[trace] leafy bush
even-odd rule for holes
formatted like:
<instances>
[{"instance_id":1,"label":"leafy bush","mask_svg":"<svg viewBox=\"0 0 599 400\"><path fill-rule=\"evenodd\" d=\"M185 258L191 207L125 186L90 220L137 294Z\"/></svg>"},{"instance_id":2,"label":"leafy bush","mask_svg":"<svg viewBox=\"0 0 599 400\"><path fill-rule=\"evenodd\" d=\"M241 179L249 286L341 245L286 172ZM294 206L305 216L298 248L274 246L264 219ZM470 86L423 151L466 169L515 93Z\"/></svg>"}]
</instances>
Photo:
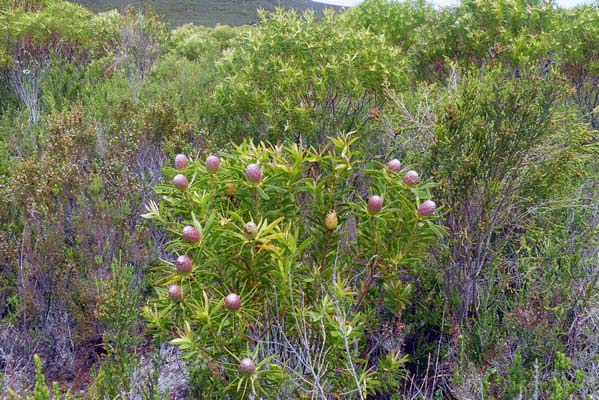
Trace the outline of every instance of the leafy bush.
<instances>
[{"instance_id":1,"label":"leafy bush","mask_svg":"<svg viewBox=\"0 0 599 400\"><path fill-rule=\"evenodd\" d=\"M534 359L542 360L542 365L549 365L552 355L564 350L561 335L563 326L569 326L577 308L576 301L567 301L567 293L580 286L585 266L580 261L580 248L587 240L583 234L570 237L571 232L588 231L583 220L585 201L578 198L577 191L595 173L593 136L572 108L563 107L571 100L563 80L540 78L535 69L517 78L499 68L483 73L464 76L457 92L445 104L443 113L436 124L434 143L430 149L427 169L439 183L436 196L446 198L449 208L445 222L448 229L448 253L438 261L444 268L444 288L455 320L454 332L463 332L468 359L481 364L496 354L510 354L510 345L521 348L525 371L530 371ZM527 384L521 389L525 395L532 395L532 388ZM564 219L571 221L567 228L563 223Z\"/></svg>"},{"instance_id":2,"label":"leafy bush","mask_svg":"<svg viewBox=\"0 0 599 400\"><path fill-rule=\"evenodd\" d=\"M326 13L322 20L315 21L312 12L299 16L294 12L284 12L280 10L266 17L263 13L262 21L257 28L242 34L219 64L223 79L217 87L208 116L208 126L222 137L240 140L245 136L276 140L281 138L292 139L301 137L306 143L313 144L323 141L329 135L364 127L370 119L368 113L385 102L383 90L386 86L399 87L406 81L403 59L397 49L388 45L382 37L363 30L350 29L332 12Z\"/></svg>"},{"instance_id":3,"label":"leafy bush","mask_svg":"<svg viewBox=\"0 0 599 400\"><path fill-rule=\"evenodd\" d=\"M450 71L450 63L454 63L467 70L479 68L486 65L500 65L509 67L515 71L535 64L547 69L551 64L551 53L560 51L553 37L556 24L556 11L552 5L537 1L520 0L516 1L469 0L461 2L460 6L435 10L430 5L418 0L401 2L382 0L368 0L348 13L348 21L354 26L365 28L374 33L384 36L388 42L399 47L410 56L409 62L416 77L421 80L445 82Z\"/></svg>"},{"instance_id":4,"label":"leafy bush","mask_svg":"<svg viewBox=\"0 0 599 400\"><path fill-rule=\"evenodd\" d=\"M430 23L434 13L432 5L420 0L412 1L392 2L385 0L366 0L357 7L350 9L343 15L349 24L364 29L368 29L378 35L384 35L386 40L400 47L404 52L408 52L415 44L419 29L425 25Z\"/></svg>"},{"instance_id":5,"label":"leafy bush","mask_svg":"<svg viewBox=\"0 0 599 400\"><path fill-rule=\"evenodd\" d=\"M112 274L108 280L97 282L100 299L95 312L98 319L106 327L102 342L106 350L106 354L94 380L93 398L102 399L116 399L124 393L130 394L135 384L132 380L133 371L140 365L137 352L137 346L140 342L140 316L138 310L141 298L141 293L135 280L134 267L115 259L112 264Z\"/></svg>"},{"instance_id":6,"label":"leafy bush","mask_svg":"<svg viewBox=\"0 0 599 400\"><path fill-rule=\"evenodd\" d=\"M544 2L523 0L513 1L467 0L462 3L453 17L453 24L446 27L448 36L445 43L447 55L460 61L464 67L472 64L481 66L484 61L494 65L498 62L515 67L524 67L538 64L548 51L553 50L548 33L552 30L555 12L553 6Z\"/></svg>"},{"instance_id":7,"label":"leafy bush","mask_svg":"<svg viewBox=\"0 0 599 400\"><path fill-rule=\"evenodd\" d=\"M192 24L186 24L172 31L170 38L169 45L175 52L191 61L199 60L202 57L214 58L214 53L218 53L230 47L233 41L243 30L243 28L236 28L224 25L218 25L214 28L200 26L196 26Z\"/></svg>"},{"instance_id":8,"label":"leafy bush","mask_svg":"<svg viewBox=\"0 0 599 400\"><path fill-rule=\"evenodd\" d=\"M173 341L201 371L198 378L206 396L223 390L228 393L271 395L275 392L295 397L315 390L324 396L340 393L351 393L360 398L377 391L396 391L404 375L400 344L402 314L412 299L412 291L423 273L427 250L444 231L430 218L417 215L418 205L426 199L433 184L428 181L411 187L403 183L400 176L406 171L394 172L377 163L364 163L349 146L357 139L348 135L334 139L321 152L296 146L254 146L245 142L224 155L217 173L208 173L200 159L190 163L182 172L189 176L190 188L181 190L167 184L156 187L161 205L151 203L146 218L154 219L173 234L167 250L193 259L193 272L177 273L172 263L167 260L158 269L157 298L145 311L149 324L161 339L176 337ZM248 356L256 365L257 373L239 374L237 364ZM368 203L360 197L350 182L360 181L371 197ZM184 224L196 228L200 241L180 235ZM230 292L240 296L240 308L233 299L224 299ZM377 194L382 198L382 209L375 205ZM169 178L176 173L170 168L165 171Z\"/></svg>"},{"instance_id":9,"label":"leafy bush","mask_svg":"<svg viewBox=\"0 0 599 400\"><path fill-rule=\"evenodd\" d=\"M447 28L450 24L451 14L444 12L435 12L431 4L421 0L407 1L367 0L356 7L348 10L343 15L344 22L355 28L367 30L378 36L384 37L386 42L401 49L403 54L409 54L407 62L411 68L411 73L419 79L428 79L441 72L445 73L445 54L442 49L446 41Z\"/></svg>"},{"instance_id":10,"label":"leafy bush","mask_svg":"<svg viewBox=\"0 0 599 400\"><path fill-rule=\"evenodd\" d=\"M56 94L57 85L66 87L73 84L60 68L61 60L67 60L71 67L75 65L85 65L91 57L104 53L119 31L109 29L115 25L108 23L109 18L98 18L92 13L79 5L58 0L38 2L5 2L0 9L0 70L14 92L18 102L26 107L29 112L29 122L34 124L38 122L42 111L41 97L43 79L48 75L52 78L54 89L49 105L61 110L62 97Z\"/></svg>"},{"instance_id":11,"label":"leafy bush","mask_svg":"<svg viewBox=\"0 0 599 400\"><path fill-rule=\"evenodd\" d=\"M585 160L589 160L591 136L585 127L575 122L575 116L561 108L566 95L559 80L546 80L531 75L521 78L506 77L501 68L480 76L475 75L465 78L458 97L446 104L443 119L437 124L435 145L430 150L429 168L441 184L439 193L443 195L451 206L447 219L451 249L450 261L454 267L447 269L448 288L459 289L462 299L458 318L463 321L476 303L480 287L472 278L485 276L484 266L490 263L500 249L523 229L531 229L539 216L537 206L569 193L577 182L573 178L585 172Z\"/></svg>"},{"instance_id":12,"label":"leafy bush","mask_svg":"<svg viewBox=\"0 0 599 400\"><path fill-rule=\"evenodd\" d=\"M556 56L563 72L571 81L575 89L575 99L586 118L594 129L599 130L599 87L597 83L599 79L599 32L597 27L599 22L599 5L584 5L573 9L562 11L561 23L557 26L553 35L556 43Z\"/></svg>"},{"instance_id":13,"label":"leafy bush","mask_svg":"<svg viewBox=\"0 0 599 400\"><path fill-rule=\"evenodd\" d=\"M12 61L20 61L15 55L14 51L37 52L42 52L46 49L51 48L65 56L73 57L82 56L81 51L101 50L103 35L97 35L106 29L107 25L100 26L94 14L81 6L70 2L53 0L44 2L33 10L27 7L25 3L13 2L9 5L3 5L0 17L3 38L2 42L4 54L12 57ZM105 24L105 18L98 18Z\"/></svg>"}]
</instances>

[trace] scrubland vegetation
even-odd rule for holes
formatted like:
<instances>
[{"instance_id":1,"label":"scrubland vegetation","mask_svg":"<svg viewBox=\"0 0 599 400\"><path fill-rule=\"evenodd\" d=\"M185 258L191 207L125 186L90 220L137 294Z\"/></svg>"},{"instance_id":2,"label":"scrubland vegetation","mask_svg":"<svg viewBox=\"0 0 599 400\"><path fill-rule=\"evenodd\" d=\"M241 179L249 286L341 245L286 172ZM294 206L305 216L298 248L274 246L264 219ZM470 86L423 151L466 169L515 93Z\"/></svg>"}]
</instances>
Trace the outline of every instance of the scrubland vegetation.
<instances>
[{"instance_id":1,"label":"scrubland vegetation","mask_svg":"<svg viewBox=\"0 0 599 400\"><path fill-rule=\"evenodd\" d=\"M263 14L257 26L182 26L170 32L149 8L97 14L62 0L0 0L0 397L41 399L288 398L351 399L593 399L599 392L599 301L597 283L599 271L599 5L588 5L566 10L539 1L464 0L458 8L433 9L428 3L368 0L355 9L318 16L281 10ZM166 385L162 376L166 354L185 361Z\"/></svg>"}]
</instances>

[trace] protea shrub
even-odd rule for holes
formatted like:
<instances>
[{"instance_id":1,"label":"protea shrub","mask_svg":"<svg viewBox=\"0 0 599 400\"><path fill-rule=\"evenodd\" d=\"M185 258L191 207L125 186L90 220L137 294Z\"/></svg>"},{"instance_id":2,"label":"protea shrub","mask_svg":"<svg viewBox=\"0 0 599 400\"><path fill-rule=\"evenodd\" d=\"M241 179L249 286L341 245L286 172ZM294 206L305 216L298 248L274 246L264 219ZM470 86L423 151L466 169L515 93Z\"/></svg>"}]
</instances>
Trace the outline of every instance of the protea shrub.
<instances>
[{"instance_id":1,"label":"protea shrub","mask_svg":"<svg viewBox=\"0 0 599 400\"><path fill-rule=\"evenodd\" d=\"M426 266L427 252L443 233L433 214L424 218L413 210L420 198L430 198L427 187L417 182L409 187L387 171L397 167L360 159L351 147L353 137L345 135L331 140L326 153L294 144L290 146L242 143L220 157L217 181L214 174L200 172L215 169L216 164L195 160L187 162L186 174L194 177L193 190L184 195L172 185L158 185L155 190L162 204L150 207L145 217L154 220L170 234L165 250L179 254L175 268L158 268L156 286L169 287L168 295L151 302L145 311L148 323L160 338L170 338L201 371L206 380L218 385L217 393L230 398L253 397L284 397L286 393L311 393L310 376L303 367L290 371L289 365L302 365L308 351L313 360L326 353L327 362L319 373L325 398L354 390L377 390L377 383L390 373L402 376L404 360L394 358L401 351L376 349L378 357L393 357L384 367L362 356L373 349L372 332L390 324L409 323L398 318L409 312L424 313L420 301L409 307L412 297L408 284L423 278L420 274ZM348 187L356 171L363 172L373 194L365 204L356 195L358 187ZM363 387L357 388L351 371L369 371L359 381ZM348 358L346 343L362 350ZM390 381L396 391L403 381L398 378ZM192 265L190 244L199 263ZM342 213L346 222L340 227L337 215ZM249 355L239 363L237 354Z\"/></svg>"}]
</instances>

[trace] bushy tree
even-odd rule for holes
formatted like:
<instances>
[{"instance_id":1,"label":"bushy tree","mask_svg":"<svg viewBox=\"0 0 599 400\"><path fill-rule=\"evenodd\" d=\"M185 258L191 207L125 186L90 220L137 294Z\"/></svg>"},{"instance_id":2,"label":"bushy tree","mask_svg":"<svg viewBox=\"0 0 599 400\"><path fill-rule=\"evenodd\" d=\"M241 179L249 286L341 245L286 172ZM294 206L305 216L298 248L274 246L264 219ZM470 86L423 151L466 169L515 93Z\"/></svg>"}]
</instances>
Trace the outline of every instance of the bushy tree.
<instances>
[{"instance_id":1,"label":"bushy tree","mask_svg":"<svg viewBox=\"0 0 599 400\"><path fill-rule=\"evenodd\" d=\"M321 20L315 21L313 13L298 14L279 10L267 16L262 13L262 21L257 27L242 34L219 64L223 77L213 96L213 106L209 109L208 126L219 134L239 140L246 135L262 139L301 138L306 143L313 144L324 141L327 135L362 128L377 114L376 110L386 102L383 91L386 86L398 87L406 82L404 60L397 48L388 45L382 37L363 30L347 28L333 12L327 12Z\"/></svg>"},{"instance_id":2,"label":"bushy tree","mask_svg":"<svg viewBox=\"0 0 599 400\"><path fill-rule=\"evenodd\" d=\"M444 27L447 33L445 45L445 52L448 57L457 59L465 67L487 64L502 64L516 68L539 64L547 53L553 49L548 33L553 29L555 11L551 4L535 0L502 1L479 0L467 0L460 5L452 16L451 23Z\"/></svg>"}]
</instances>

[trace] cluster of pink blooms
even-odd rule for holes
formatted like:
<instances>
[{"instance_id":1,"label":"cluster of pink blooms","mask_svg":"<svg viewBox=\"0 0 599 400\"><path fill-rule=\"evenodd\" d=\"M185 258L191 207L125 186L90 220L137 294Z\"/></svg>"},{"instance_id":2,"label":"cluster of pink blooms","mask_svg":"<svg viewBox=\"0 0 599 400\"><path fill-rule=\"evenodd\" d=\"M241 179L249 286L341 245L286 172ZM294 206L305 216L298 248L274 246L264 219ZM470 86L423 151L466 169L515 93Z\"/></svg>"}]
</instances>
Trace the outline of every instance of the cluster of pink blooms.
<instances>
[{"instance_id":1,"label":"cluster of pink blooms","mask_svg":"<svg viewBox=\"0 0 599 400\"><path fill-rule=\"evenodd\" d=\"M436 203L431 200L425 200L417 209L417 214L421 217L429 217L433 215L436 209ZM379 213L382 209L383 205L383 201L381 197L377 195L374 195L369 197L367 204L368 213L374 214ZM420 180L418 173L413 170L408 170L403 177L403 183L408 186L415 186ZM387 167L390 170L394 172L400 172L402 164L398 159L394 159L388 162Z\"/></svg>"},{"instance_id":2,"label":"cluster of pink blooms","mask_svg":"<svg viewBox=\"0 0 599 400\"><path fill-rule=\"evenodd\" d=\"M245 175L248 182L253 185L259 185L262 180L262 172L258 164L249 164L246 169ZM182 240L191 244L198 243L201 239L201 234L196 228L190 225L185 225L181 233ZM191 274L193 267L193 260L187 255L180 255L176 260L175 266L178 273L183 274ZM370 214L377 214L383 209L383 199L378 195L373 195L368 198L367 209ZM436 209L436 203L431 200L426 200L416 209L419 217L428 217L433 215ZM235 293L230 293L225 297L224 302L226 308L234 312L240 309L242 304L240 296ZM252 359L245 358L240 361L239 372L245 375L253 375L256 371L256 365ZM205 165L207 173L217 173L220 167L220 160L217 156L211 155L206 160ZM186 191L189 187L189 181L183 173L178 173L173 179L173 186L182 191ZM175 302L181 302L183 298L182 288L176 284L171 284L168 289L168 296ZM415 186L420 180L418 173L413 170L408 170L403 177L403 183L408 186ZM337 213L333 210L326 215L325 224L328 230L334 230L337 225ZM178 154L175 158L174 165L177 170L183 170L187 167L188 158L183 154ZM257 228L252 220L244 226L244 233L247 238L253 239L256 234ZM388 162L387 167L391 172L400 172L402 165L398 159L394 159Z\"/></svg>"}]
</instances>

